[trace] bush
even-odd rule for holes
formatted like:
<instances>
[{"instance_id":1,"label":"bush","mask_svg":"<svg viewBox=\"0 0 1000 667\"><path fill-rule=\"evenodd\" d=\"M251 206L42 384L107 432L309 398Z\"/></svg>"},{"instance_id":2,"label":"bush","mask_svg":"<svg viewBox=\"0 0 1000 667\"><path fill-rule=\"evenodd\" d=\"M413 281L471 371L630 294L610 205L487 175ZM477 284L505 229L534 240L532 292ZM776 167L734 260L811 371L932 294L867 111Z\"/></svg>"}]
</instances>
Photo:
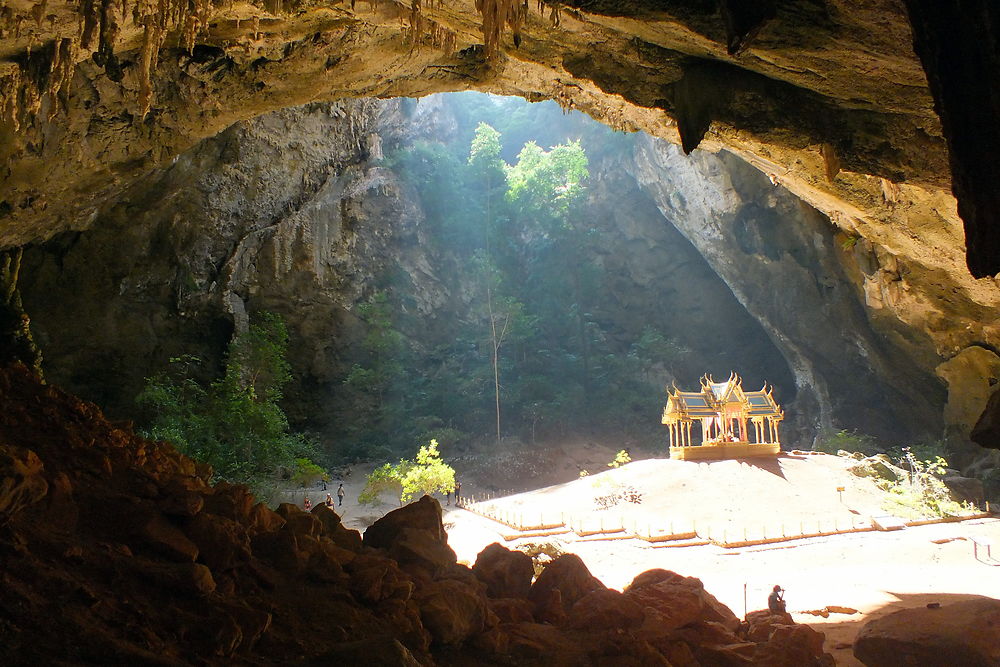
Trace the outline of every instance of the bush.
<instances>
[{"instance_id":1,"label":"bush","mask_svg":"<svg viewBox=\"0 0 1000 667\"><path fill-rule=\"evenodd\" d=\"M368 477L364 488L359 497L359 503L372 504L377 502L383 492L399 493L399 504L407 503L415 494L432 494L436 492L449 493L455 490L455 473L452 467L443 462L438 451L438 442L432 439L427 446L421 446L414 460L401 459L397 464L384 464L373 471Z\"/></svg>"},{"instance_id":2,"label":"bush","mask_svg":"<svg viewBox=\"0 0 1000 667\"><path fill-rule=\"evenodd\" d=\"M615 459L607 465L610 468L616 469L626 464L631 462L631 457L627 450L620 450L616 455Z\"/></svg>"},{"instance_id":3,"label":"bush","mask_svg":"<svg viewBox=\"0 0 1000 667\"><path fill-rule=\"evenodd\" d=\"M883 451L873 436L857 432L856 430L842 430L835 431L825 431L819 434L814 445L814 450L831 454L837 454L842 450L849 452L857 452L869 456L879 453Z\"/></svg>"},{"instance_id":4,"label":"bush","mask_svg":"<svg viewBox=\"0 0 1000 667\"><path fill-rule=\"evenodd\" d=\"M880 454L863 459L848 469L855 475L872 478L876 485L888 493L882 509L896 516L908 519L917 519L958 515L973 510L971 506L955 501L946 485L939 477L945 473L948 461L937 455L923 460L917 457L908 446L898 450L899 456L893 459L888 454Z\"/></svg>"},{"instance_id":5,"label":"bush","mask_svg":"<svg viewBox=\"0 0 1000 667\"><path fill-rule=\"evenodd\" d=\"M151 414L147 428L141 430L144 436L170 442L186 455L213 466L213 479L248 485L258 498L266 501L272 497L281 471L297 470L296 458L306 461L314 454L314 445L302 434L291 432L287 418L279 404L284 386L292 377L285 356L289 336L280 316L263 312L245 334L234 336L229 345L223 375L206 386L194 379L202 372L202 360L189 355L170 359L170 368L148 379L136 402Z\"/></svg>"}]
</instances>

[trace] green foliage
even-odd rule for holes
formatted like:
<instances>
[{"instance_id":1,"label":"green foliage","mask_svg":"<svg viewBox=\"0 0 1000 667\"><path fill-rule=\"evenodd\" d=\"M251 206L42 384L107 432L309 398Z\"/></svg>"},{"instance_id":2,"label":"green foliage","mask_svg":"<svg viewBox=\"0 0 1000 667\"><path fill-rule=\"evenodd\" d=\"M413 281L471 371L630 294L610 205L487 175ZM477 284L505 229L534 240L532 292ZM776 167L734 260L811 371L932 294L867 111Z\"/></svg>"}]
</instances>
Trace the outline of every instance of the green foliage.
<instances>
[{"instance_id":1,"label":"green foliage","mask_svg":"<svg viewBox=\"0 0 1000 667\"><path fill-rule=\"evenodd\" d=\"M974 507L955 501L941 478L946 472L947 462L941 455L934 455L926 459L918 458L909 446L898 449L899 455L895 457L882 453L862 459L859 454L848 455L853 459L861 459L849 469L855 475L871 478L878 487L888 493L882 508L896 516L909 519L918 519L959 515L973 511Z\"/></svg>"},{"instance_id":2,"label":"green foliage","mask_svg":"<svg viewBox=\"0 0 1000 667\"><path fill-rule=\"evenodd\" d=\"M314 447L303 435L291 432L287 419L279 404L283 387L290 379L290 370L285 358L288 336L284 323L277 315L262 312L245 334L234 337L229 346L223 375L206 386L195 379L201 370L202 360L188 355L171 359L167 370L149 379L136 401L151 415L143 434L153 439L169 441L185 454L212 466L215 479L248 485L260 498L267 499L280 472L295 467L295 459L312 455Z\"/></svg>"},{"instance_id":3,"label":"green foliage","mask_svg":"<svg viewBox=\"0 0 1000 667\"><path fill-rule=\"evenodd\" d=\"M690 351L667 331L650 326L641 332L625 331L609 321L604 303L620 280L603 266L598 226L586 204L591 150L607 152L623 145L623 137L601 127L592 130L579 113L566 117L556 105L525 105L491 97L460 95L452 106L458 121L460 139L451 145L420 140L390 150L384 163L418 192L426 220L421 241L437 275L449 275L453 305L438 309L432 332L416 314L421 309L391 284L357 311L367 330L364 339L351 354L337 410L338 446L345 458L393 460L413 441L448 440L440 429L450 429L469 438L521 436L525 441L600 426L648 435L662 406L662 375L684 364Z\"/></svg>"},{"instance_id":4,"label":"green foliage","mask_svg":"<svg viewBox=\"0 0 1000 667\"><path fill-rule=\"evenodd\" d=\"M856 452L868 456L883 452L874 437L853 430L823 431L817 438L814 450L836 455L839 451Z\"/></svg>"},{"instance_id":5,"label":"green foliage","mask_svg":"<svg viewBox=\"0 0 1000 667\"><path fill-rule=\"evenodd\" d=\"M897 460L900 467L906 471L905 477L887 488L889 496L884 505L884 509L897 516L914 519L933 517L954 516L975 509L952 499L949 489L939 477L945 472L947 461L938 455L929 460L918 460L908 447L903 447L903 457Z\"/></svg>"},{"instance_id":6,"label":"green foliage","mask_svg":"<svg viewBox=\"0 0 1000 667\"><path fill-rule=\"evenodd\" d=\"M319 480L329 481L330 477L323 468L307 458L300 457L295 459L294 464L294 469L291 475L292 481L304 488L310 487L316 484Z\"/></svg>"},{"instance_id":7,"label":"green foliage","mask_svg":"<svg viewBox=\"0 0 1000 667\"><path fill-rule=\"evenodd\" d=\"M453 492L455 487L455 473L453 468L441 460L436 440L431 440L429 445L421 447L416 456L416 463L407 469L402 478L402 493L400 497L401 502L406 503L416 494L423 495L438 492Z\"/></svg>"},{"instance_id":8,"label":"green foliage","mask_svg":"<svg viewBox=\"0 0 1000 667\"><path fill-rule=\"evenodd\" d=\"M359 503L372 504L377 502L381 494L387 492L398 493L400 504L407 503L416 493L420 495L455 491L455 470L443 461L438 450L438 442L432 439L428 445L420 447L414 460L401 459L396 465L387 463L375 469L368 477L364 488L359 497Z\"/></svg>"},{"instance_id":9,"label":"green foliage","mask_svg":"<svg viewBox=\"0 0 1000 667\"><path fill-rule=\"evenodd\" d=\"M626 464L631 462L631 457L627 450L620 450L616 455L613 461L608 464L608 467L616 469Z\"/></svg>"},{"instance_id":10,"label":"green foliage","mask_svg":"<svg viewBox=\"0 0 1000 667\"><path fill-rule=\"evenodd\" d=\"M402 497L402 478L405 474L408 462L401 460L398 464L386 463L375 469L366 479L366 483L358 499L361 504L374 504L378 502L381 495L387 492Z\"/></svg>"}]
</instances>

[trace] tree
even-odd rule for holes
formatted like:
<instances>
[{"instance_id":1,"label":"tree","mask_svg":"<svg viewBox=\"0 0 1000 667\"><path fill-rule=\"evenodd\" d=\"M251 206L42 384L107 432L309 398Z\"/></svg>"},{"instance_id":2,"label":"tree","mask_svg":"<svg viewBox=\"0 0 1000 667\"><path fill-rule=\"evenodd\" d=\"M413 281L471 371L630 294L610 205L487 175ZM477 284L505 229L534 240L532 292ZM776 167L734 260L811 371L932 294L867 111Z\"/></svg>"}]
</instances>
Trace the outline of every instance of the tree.
<instances>
[{"instance_id":1,"label":"tree","mask_svg":"<svg viewBox=\"0 0 1000 667\"><path fill-rule=\"evenodd\" d=\"M366 479L365 487L359 497L359 502L369 504L377 502L380 495L385 492L398 493L400 505L407 502L416 494L431 494L437 492L453 493L455 486L455 470L443 461L438 450L438 442L432 438L428 445L420 447L414 460L402 459L396 464L387 463L375 469Z\"/></svg>"},{"instance_id":2,"label":"tree","mask_svg":"<svg viewBox=\"0 0 1000 667\"><path fill-rule=\"evenodd\" d=\"M494 382L497 444L501 443L501 416L499 356L509 322L509 314L497 311L494 307L494 293L497 273L494 268L492 255L491 238L493 223L495 198L502 183L506 188L505 165L501 158L500 133L485 123L479 123L471 145L469 163L473 177L481 186L480 193L484 216L484 257L482 261L487 305L488 323L491 342Z\"/></svg>"},{"instance_id":3,"label":"tree","mask_svg":"<svg viewBox=\"0 0 1000 667\"><path fill-rule=\"evenodd\" d=\"M287 329L279 316L271 313L260 313L246 333L234 337L229 343L223 376L205 386L195 379L203 362L189 355L171 359L168 370L148 379L136 401L150 413L149 426L141 431L146 437L169 441L188 456L211 465L216 479L248 485L260 498L268 499L281 472L294 468L296 458L309 458L315 448L302 434L291 432L287 418L278 403L282 396L282 387L292 378L285 356L288 339Z\"/></svg>"},{"instance_id":4,"label":"tree","mask_svg":"<svg viewBox=\"0 0 1000 667\"><path fill-rule=\"evenodd\" d=\"M404 429L406 414L406 391L397 390L407 382L404 358L406 352L405 337L393 325L393 308L385 291L379 291L358 308L358 314L368 327L362 343L364 358L363 363L355 363L342 383L356 392L351 411L351 421L356 430L367 430L377 441L388 442L393 434Z\"/></svg>"}]
</instances>

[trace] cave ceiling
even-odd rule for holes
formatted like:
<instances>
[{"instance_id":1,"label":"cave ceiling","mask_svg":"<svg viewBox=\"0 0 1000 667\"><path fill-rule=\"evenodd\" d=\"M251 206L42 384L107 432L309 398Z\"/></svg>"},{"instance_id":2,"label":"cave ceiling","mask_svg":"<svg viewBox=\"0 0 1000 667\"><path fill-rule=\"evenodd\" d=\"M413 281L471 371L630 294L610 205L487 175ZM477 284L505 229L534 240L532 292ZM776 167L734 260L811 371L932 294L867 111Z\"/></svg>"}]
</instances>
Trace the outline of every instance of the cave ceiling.
<instances>
[{"instance_id":1,"label":"cave ceiling","mask_svg":"<svg viewBox=\"0 0 1000 667\"><path fill-rule=\"evenodd\" d=\"M732 151L830 217L850 248L860 239L870 256L862 279L873 304L930 335L945 358L970 345L1000 346L996 313L1000 292L994 275L1000 268L989 188L977 187L996 174L976 162L998 146L995 122L969 140L969 122L987 118L1000 101L987 95L973 111L964 109L973 90L996 84L995 43L955 45L964 30L988 38L999 11L983 0L963 20L939 29L952 3L893 0L788 0L747 4L723 0L573 0L561 3L488 0L293 2L83 0L79 2L7 0L0 12L0 248L26 244L90 226L100 206L113 200L140 176L167 165L181 152L233 124L279 108L348 97L416 96L465 89L557 101L624 131L641 130L691 149Z\"/></svg>"}]
</instances>

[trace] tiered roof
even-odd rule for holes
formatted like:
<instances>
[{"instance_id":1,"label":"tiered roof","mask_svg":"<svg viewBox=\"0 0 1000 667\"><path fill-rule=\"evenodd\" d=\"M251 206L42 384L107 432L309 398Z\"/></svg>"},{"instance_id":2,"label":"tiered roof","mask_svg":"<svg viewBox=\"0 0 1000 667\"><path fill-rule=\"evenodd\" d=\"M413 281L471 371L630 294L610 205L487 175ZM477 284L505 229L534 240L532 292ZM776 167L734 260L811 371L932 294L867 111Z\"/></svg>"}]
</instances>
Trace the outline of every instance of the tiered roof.
<instances>
[{"instance_id":1,"label":"tiered roof","mask_svg":"<svg viewBox=\"0 0 1000 667\"><path fill-rule=\"evenodd\" d=\"M724 411L731 412L735 403L745 417L768 417L783 418L783 412L773 399L772 392L766 385L759 391L744 392L741 385L741 378L734 373L724 382L716 382L707 373L701 380L701 392L682 392L675 387L668 391L668 400L662 416L662 424L719 416Z\"/></svg>"}]
</instances>

